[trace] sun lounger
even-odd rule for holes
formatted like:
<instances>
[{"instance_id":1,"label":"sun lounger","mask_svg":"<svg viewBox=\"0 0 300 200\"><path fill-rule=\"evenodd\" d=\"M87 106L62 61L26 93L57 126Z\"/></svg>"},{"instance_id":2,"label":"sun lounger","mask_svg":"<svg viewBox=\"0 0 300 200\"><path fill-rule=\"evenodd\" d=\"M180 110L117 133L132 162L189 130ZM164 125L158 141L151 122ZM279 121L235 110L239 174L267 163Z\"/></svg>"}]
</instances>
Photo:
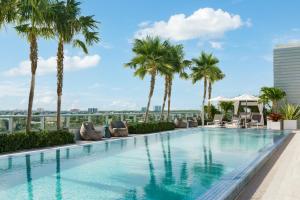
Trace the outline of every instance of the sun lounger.
<instances>
[{"instance_id":1,"label":"sun lounger","mask_svg":"<svg viewBox=\"0 0 300 200\"><path fill-rule=\"evenodd\" d=\"M215 113L214 118L212 122L207 122L207 125L213 125L218 126L218 127L223 125L224 124L223 121L223 114L216 114Z\"/></svg>"},{"instance_id":2,"label":"sun lounger","mask_svg":"<svg viewBox=\"0 0 300 200\"><path fill-rule=\"evenodd\" d=\"M111 133L111 136L114 137L127 137L128 135L128 130L127 123L125 123L122 121L112 121L110 124L109 129Z\"/></svg>"},{"instance_id":3,"label":"sun lounger","mask_svg":"<svg viewBox=\"0 0 300 200\"><path fill-rule=\"evenodd\" d=\"M233 119L229 122L226 122L225 127L230 128L239 128L240 126L241 120L240 122L240 117L235 115L231 118Z\"/></svg>"},{"instance_id":4,"label":"sun lounger","mask_svg":"<svg viewBox=\"0 0 300 200\"><path fill-rule=\"evenodd\" d=\"M174 121L175 127L178 128L187 128L187 124L188 125L186 121L180 118L176 118Z\"/></svg>"},{"instance_id":5,"label":"sun lounger","mask_svg":"<svg viewBox=\"0 0 300 200\"><path fill-rule=\"evenodd\" d=\"M90 122L83 122L80 131L80 135L83 140L100 140L102 139L102 135L101 131L96 131L93 124Z\"/></svg>"},{"instance_id":6,"label":"sun lounger","mask_svg":"<svg viewBox=\"0 0 300 200\"><path fill-rule=\"evenodd\" d=\"M198 122L196 118L190 118L188 121L188 127L198 127Z\"/></svg>"},{"instance_id":7,"label":"sun lounger","mask_svg":"<svg viewBox=\"0 0 300 200\"><path fill-rule=\"evenodd\" d=\"M263 126L262 121L262 115L259 113L252 113L251 117L251 121L249 122L250 126L256 126L258 128L259 126Z\"/></svg>"}]
</instances>

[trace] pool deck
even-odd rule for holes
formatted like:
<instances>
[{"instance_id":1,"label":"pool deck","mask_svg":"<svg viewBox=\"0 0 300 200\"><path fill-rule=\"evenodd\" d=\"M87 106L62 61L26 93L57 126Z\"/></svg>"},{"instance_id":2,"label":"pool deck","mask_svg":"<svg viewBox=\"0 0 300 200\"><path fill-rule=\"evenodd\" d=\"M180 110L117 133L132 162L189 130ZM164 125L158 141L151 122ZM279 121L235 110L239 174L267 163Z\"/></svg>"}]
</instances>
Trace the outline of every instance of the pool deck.
<instances>
[{"instance_id":1,"label":"pool deck","mask_svg":"<svg viewBox=\"0 0 300 200\"><path fill-rule=\"evenodd\" d=\"M300 135L300 131L296 131L290 135L288 140L262 168L259 173L255 175L255 176L245 188L238 198L236 200L300 200Z\"/></svg>"}]
</instances>

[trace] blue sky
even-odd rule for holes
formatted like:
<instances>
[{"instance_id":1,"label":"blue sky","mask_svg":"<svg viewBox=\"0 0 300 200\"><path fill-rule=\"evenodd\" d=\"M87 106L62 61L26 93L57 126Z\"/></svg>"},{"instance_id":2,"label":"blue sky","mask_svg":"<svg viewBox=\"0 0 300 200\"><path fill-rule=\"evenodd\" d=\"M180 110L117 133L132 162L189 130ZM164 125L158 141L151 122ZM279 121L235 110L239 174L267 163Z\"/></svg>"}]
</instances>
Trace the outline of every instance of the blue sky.
<instances>
[{"instance_id":1,"label":"blue sky","mask_svg":"<svg viewBox=\"0 0 300 200\"><path fill-rule=\"evenodd\" d=\"M300 41L300 14L299 10L300 2L293 0L191 0L187 1L179 0L168 0L164 1L154 0L113 0L109 1L95 0L82 0L82 13L88 15L94 14L96 19L101 22L100 28L101 42L90 48L89 55L85 55L78 49L66 45L66 66L63 96L63 109L97 107L102 110L115 110L138 109L146 104L149 87L149 78L142 80L132 76L133 70L124 68L123 64L129 61L132 56L131 47L133 38L151 34L171 39L175 43L180 43L184 44L187 59L198 56L201 51L213 52L220 60L219 65L226 75L225 79L215 84L213 88L213 96L223 96L230 97L245 93L257 95L261 86L269 86L273 85L272 62L272 49L277 44ZM29 47L25 39L15 33L13 28L7 26L0 31L0 79L0 109L26 109L27 103L30 78L28 74L28 55ZM56 90L55 59L57 44L56 40L39 40L39 55L40 59L36 84L36 93L34 103L34 108L42 107L51 110L55 110L56 100ZM172 109L195 109L200 108L203 91L202 83L192 85L190 81L176 79L174 83L172 105ZM163 87L163 80L159 77L151 105L160 105L162 101Z\"/></svg>"}]
</instances>

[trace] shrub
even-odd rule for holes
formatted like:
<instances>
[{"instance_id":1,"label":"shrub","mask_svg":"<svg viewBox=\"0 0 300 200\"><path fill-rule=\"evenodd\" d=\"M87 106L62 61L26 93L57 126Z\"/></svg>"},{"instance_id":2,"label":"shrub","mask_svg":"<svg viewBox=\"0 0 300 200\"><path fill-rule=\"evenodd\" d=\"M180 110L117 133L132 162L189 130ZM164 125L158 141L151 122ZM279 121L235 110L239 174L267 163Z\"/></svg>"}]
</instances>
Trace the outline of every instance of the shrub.
<instances>
[{"instance_id":1,"label":"shrub","mask_svg":"<svg viewBox=\"0 0 300 200\"><path fill-rule=\"evenodd\" d=\"M70 144L75 142L74 140L74 136L73 134L68 132L69 131L60 130L62 131L49 131L35 132L25 133L19 132L21 133L4 134L0 134L0 153L9 152L38 148L45 147L49 147L59 145Z\"/></svg>"},{"instance_id":2,"label":"shrub","mask_svg":"<svg viewBox=\"0 0 300 200\"><path fill-rule=\"evenodd\" d=\"M287 104L285 105L281 108L281 112L283 116L283 119L288 120L298 120L300 117L300 107L299 105Z\"/></svg>"},{"instance_id":3,"label":"shrub","mask_svg":"<svg viewBox=\"0 0 300 200\"><path fill-rule=\"evenodd\" d=\"M174 123L170 122L153 122L149 123L132 123L128 125L128 130L130 134L141 134L157 132L165 131L170 130L174 130L175 128L175 127Z\"/></svg>"},{"instance_id":4,"label":"shrub","mask_svg":"<svg viewBox=\"0 0 300 200\"><path fill-rule=\"evenodd\" d=\"M221 113L214 105L210 105L210 110L206 104L204 107L204 112L207 113L207 117L205 117L205 120L209 120L209 121L213 119L215 114L221 114Z\"/></svg>"}]
</instances>

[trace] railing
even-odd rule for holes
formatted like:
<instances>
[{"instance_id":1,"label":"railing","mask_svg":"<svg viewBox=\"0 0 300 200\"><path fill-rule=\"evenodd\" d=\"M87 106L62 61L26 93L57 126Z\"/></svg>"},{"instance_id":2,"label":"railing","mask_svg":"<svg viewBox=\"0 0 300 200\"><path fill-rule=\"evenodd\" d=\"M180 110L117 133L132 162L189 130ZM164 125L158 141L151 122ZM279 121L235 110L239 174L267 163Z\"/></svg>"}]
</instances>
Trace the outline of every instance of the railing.
<instances>
[{"instance_id":1,"label":"railing","mask_svg":"<svg viewBox=\"0 0 300 200\"><path fill-rule=\"evenodd\" d=\"M143 121L144 113L140 112L112 112L108 113L84 114L61 114L61 123L62 127L70 129L75 129L80 128L81 124L86 121L92 122L96 125L103 125L107 124L112 120L125 120L129 122L139 122ZM26 123L26 115L0 115L0 133L8 133L25 131ZM32 123L32 131L41 130L56 130L56 114L41 114L39 115L33 115L31 125ZM199 117L199 111L172 111L170 114L170 119L173 120L177 117L183 118L194 117ZM160 112L150 112L149 117L149 121L160 121Z\"/></svg>"}]
</instances>

